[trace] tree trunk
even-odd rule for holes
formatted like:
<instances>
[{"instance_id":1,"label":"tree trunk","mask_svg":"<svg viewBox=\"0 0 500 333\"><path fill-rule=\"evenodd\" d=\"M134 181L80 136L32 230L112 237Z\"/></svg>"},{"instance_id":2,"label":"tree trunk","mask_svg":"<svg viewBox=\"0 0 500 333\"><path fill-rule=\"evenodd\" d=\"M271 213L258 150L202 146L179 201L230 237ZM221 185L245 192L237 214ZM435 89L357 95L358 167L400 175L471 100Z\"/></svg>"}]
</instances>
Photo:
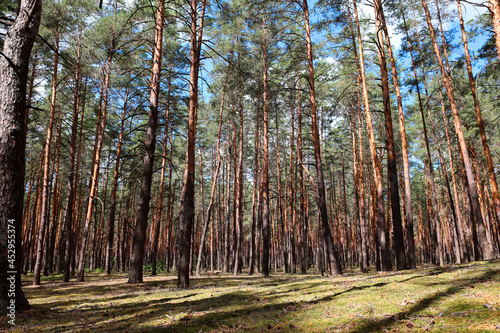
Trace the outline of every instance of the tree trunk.
<instances>
[{"instance_id":1,"label":"tree trunk","mask_svg":"<svg viewBox=\"0 0 500 333\"><path fill-rule=\"evenodd\" d=\"M238 152L238 157L235 176L237 180L236 196L236 206L235 204L236 214L235 216L236 220L235 258L234 263L233 275L236 276L241 273L242 259L243 226L243 208L244 204L243 189L243 152L244 130L243 98L244 98L242 90L241 73L241 69L239 72L239 106L240 134Z\"/></svg>"},{"instance_id":2,"label":"tree trunk","mask_svg":"<svg viewBox=\"0 0 500 333\"><path fill-rule=\"evenodd\" d=\"M195 150L198 98L198 82L203 24L205 14L206 0L202 0L202 7L199 28L197 25L197 10L198 0L191 0L191 29L190 74L189 107L188 133L186 157L186 164L183 179L183 185L180 198L181 204L179 219L177 255L178 274L177 281L177 286L181 288L189 288L190 258L191 240L195 211L194 195L195 169Z\"/></svg>"},{"instance_id":3,"label":"tree trunk","mask_svg":"<svg viewBox=\"0 0 500 333\"><path fill-rule=\"evenodd\" d=\"M458 234L460 240L462 256L462 261L470 261L470 256L467 245L465 242L465 238L463 228L462 216L460 210L459 203L458 188L456 179L451 146L451 141L448 129L447 120L445 110L444 102L442 93L440 88L439 92L441 108L441 112L443 117L443 121L447 142L448 153L450 164L450 171L452 179L453 190L454 200L455 198L454 204L457 220L456 226Z\"/></svg>"},{"instance_id":4,"label":"tree trunk","mask_svg":"<svg viewBox=\"0 0 500 333\"><path fill-rule=\"evenodd\" d=\"M75 199L76 185L74 181L75 179L75 170L77 147L78 121L80 98L80 92L79 88L80 82L80 71L81 49L81 40L82 32L80 28L79 31L77 57L75 72L75 82L74 95L73 114L71 132L71 136L68 178L68 197L65 212L64 222L66 230L64 261L64 269L63 282L69 282L70 278L70 264L71 250L73 246L73 235L72 231L73 223L73 215Z\"/></svg>"},{"instance_id":5,"label":"tree trunk","mask_svg":"<svg viewBox=\"0 0 500 333\"><path fill-rule=\"evenodd\" d=\"M255 142L254 165L254 185L252 199L252 214L251 231L250 250L249 271L249 275L253 275L258 258L258 239L257 235L258 231L258 222L260 214L259 214L261 205L260 194L259 178L260 174L259 172L260 148L260 133L259 128L260 120L260 100L257 104L257 109L255 122L255 133L254 138Z\"/></svg>"},{"instance_id":6,"label":"tree trunk","mask_svg":"<svg viewBox=\"0 0 500 333\"><path fill-rule=\"evenodd\" d=\"M291 272L295 274L296 272L296 252L294 238L295 234L296 220L296 158L294 154L294 150L295 140L294 136L295 134L295 121L294 117L295 113L293 102L292 101L291 116L290 148L289 161L289 170L290 174L288 190L287 193L289 193L289 207L290 209L288 227L288 233L286 241L287 245L289 265L291 266Z\"/></svg>"},{"instance_id":7,"label":"tree trunk","mask_svg":"<svg viewBox=\"0 0 500 333\"><path fill-rule=\"evenodd\" d=\"M214 174L212 178L212 182L210 200L202 229L202 233L200 243L198 255L198 259L196 269L196 276L200 276L202 256L207 231L209 226L213 208L215 195L215 191L217 186L217 181L220 169L221 163L220 146L223 115L224 108L226 87L229 76L231 66L229 64L225 82L223 88L221 100L221 105L219 115L219 122L217 138L216 149L217 159L216 166Z\"/></svg>"},{"instance_id":8,"label":"tree trunk","mask_svg":"<svg viewBox=\"0 0 500 333\"><path fill-rule=\"evenodd\" d=\"M262 275L265 277L269 277L269 266L270 226L270 215L269 192L269 119L268 96L268 86L267 43L266 21L264 17L263 22L263 48L262 52L263 86L263 146L262 169L262 193L263 209L262 232L262 239L263 243L262 248Z\"/></svg>"},{"instance_id":9,"label":"tree trunk","mask_svg":"<svg viewBox=\"0 0 500 333\"><path fill-rule=\"evenodd\" d=\"M328 222L326 196L324 180L320 142L317 119L317 111L315 89L313 60L311 34L309 23L309 13L307 0L303 0L303 10L306 34L308 63L310 96L311 104L312 139L315 153L316 168L317 176L316 182L317 186L317 194L316 201L320 215L322 232L322 238L325 244L326 255L329 261L330 269L330 273L333 275L341 274L342 272L340 264L338 261L333 240Z\"/></svg>"},{"instance_id":10,"label":"tree trunk","mask_svg":"<svg viewBox=\"0 0 500 333\"><path fill-rule=\"evenodd\" d=\"M399 124L402 144L403 170L404 174L405 204L406 221L407 256L407 264L410 269L416 268L415 253L415 247L413 227L414 227L413 219L412 206L411 187L409 166L408 147L404 117L402 99L397 72L395 60L386 24L385 23L385 17L382 15L384 22L383 26L389 54L394 85L397 98Z\"/></svg>"},{"instance_id":11,"label":"tree trunk","mask_svg":"<svg viewBox=\"0 0 500 333\"><path fill-rule=\"evenodd\" d=\"M357 68L356 82L357 84L356 96L357 106L357 113L353 106L352 123L352 130L355 130L352 134L353 148L353 154L354 160L353 165L355 178L354 180L355 184L356 206L358 214L357 218L358 222L359 246L358 245L359 255L359 268L362 273L366 272L368 266L367 243L366 223L365 214L365 200L363 178L364 173L363 162L363 142L362 138L361 109L361 103L362 103L360 94L361 82L361 71L355 36L354 27L350 10L350 5L348 2L347 7L352 46Z\"/></svg>"},{"instance_id":12,"label":"tree trunk","mask_svg":"<svg viewBox=\"0 0 500 333\"><path fill-rule=\"evenodd\" d=\"M123 109L120 121L121 121L119 138L118 138L116 158L115 162L114 179L113 185L111 193L111 203L109 215L109 222L105 258L105 273L110 275L111 271L112 261L113 258L112 251L114 240L116 209L116 197L118 186L118 181L120 177L119 171L120 165L121 152L122 148L124 131L125 122L125 118L127 113L127 106L129 95L129 88L127 88L124 103Z\"/></svg>"},{"instance_id":13,"label":"tree trunk","mask_svg":"<svg viewBox=\"0 0 500 333\"><path fill-rule=\"evenodd\" d=\"M55 32L55 43L54 66L54 70L52 78L52 85L51 102L49 121L44 149L45 153L44 158L44 173L43 180L42 197L40 221L37 239L37 244L36 257L33 281L33 285L40 285L40 276L42 267L43 247L44 237L48 214L47 212L48 206L49 186L50 150L52 139L52 134L56 108L57 84L57 78L59 55L59 37L58 24L56 23Z\"/></svg>"},{"instance_id":14,"label":"tree trunk","mask_svg":"<svg viewBox=\"0 0 500 333\"><path fill-rule=\"evenodd\" d=\"M299 248L298 252L300 260L301 274L306 274L309 267L308 262L308 246L307 242L308 226L308 216L306 212L306 203L307 197L304 190L304 179L303 168L299 166L300 209L299 236ZM301 85L301 75L299 70L299 73L297 94L298 112L298 129L297 140L298 160L301 164L303 160L303 149L302 126L302 122Z\"/></svg>"},{"instance_id":15,"label":"tree trunk","mask_svg":"<svg viewBox=\"0 0 500 333\"><path fill-rule=\"evenodd\" d=\"M101 112L99 114L97 126L92 167L88 200L83 229L81 244L78 259L78 263L77 282L84 282L84 275L86 251L86 247L88 239L89 228L91 220L94 203L96 197L99 179L100 160L104 138L107 113L108 99L109 84L111 68L110 68L113 56L115 51L114 47L115 41L115 34L112 33L111 45L109 47L108 52L107 65L105 71L105 77L103 85L103 90L101 94L103 101Z\"/></svg>"},{"instance_id":16,"label":"tree trunk","mask_svg":"<svg viewBox=\"0 0 500 333\"><path fill-rule=\"evenodd\" d=\"M8 318L15 321L15 312L20 312L30 307L21 288L21 239L25 168L25 156L26 134L25 130L26 90L30 53L39 28L42 8L42 2L35 0L20 0L19 5L19 14L5 35L3 51L0 55L0 312L0 316L12 315Z\"/></svg>"},{"instance_id":17,"label":"tree trunk","mask_svg":"<svg viewBox=\"0 0 500 333\"><path fill-rule=\"evenodd\" d=\"M162 157L161 174L159 188L160 190L158 202L158 216L157 218L158 222L155 227L154 238L153 240L151 257L152 269L151 275L156 277L157 273L156 265L157 263L158 249L158 245L160 233L160 228L163 216L164 204L163 205L164 193L165 172L167 156L168 135L168 131L170 116L171 92L172 87L171 84L171 73L169 72L167 88L168 89L167 93L166 120L164 132L164 137ZM167 205L169 204L170 200L168 200ZM170 188L170 181L169 186Z\"/></svg>"},{"instance_id":18,"label":"tree trunk","mask_svg":"<svg viewBox=\"0 0 500 333\"><path fill-rule=\"evenodd\" d=\"M378 243L380 248L381 264L380 270L384 271L389 271L392 267L389 245L386 235L384 198L384 193L381 167L382 169L381 163L377 155L375 136L369 103L363 52L363 45L361 37L361 31L358 16L356 2L353 0L355 18L358 36L359 58L363 96L363 101L365 112L367 130L372 163L373 175L376 194L372 201L375 215L374 217L378 233Z\"/></svg>"},{"instance_id":19,"label":"tree trunk","mask_svg":"<svg viewBox=\"0 0 500 333\"><path fill-rule=\"evenodd\" d=\"M164 0L159 0L156 22L155 45L153 56L152 76L150 86L151 91L150 96L150 106L149 119L146 132L144 160L141 181L138 209L135 226L135 232L133 240L132 252L128 284L143 283L143 266L147 227L148 223L149 206L151 197L151 188L153 169L156 141L156 134L158 118L158 102L160 90L161 72L162 45L163 39L164 14L165 6Z\"/></svg>"},{"instance_id":20,"label":"tree trunk","mask_svg":"<svg viewBox=\"0 0 500 333\"><path fill-rule=\"evenodd\" d=\"M404 131L404 125L402 105L394 59L387 31L381 0L375 0L374 4L377 30L377 48L379 56L381 72L381 78L386 134L387 166L389 188L391 200L391 207L393 227L393 245L396 258L397 270L407 269L400 204L396 154L395 148L389 90L389 83L386 60L384 42L384 31L387 38L387 43L391 60L392 72L397 96L400 125L402 121L401 130ZM408 159L406 148L406 134L402 132L402 136L404 155ZM409 186L409 173L406 181L405 184ZM405 168L406 173L410 171Z\"/></svg>"}]
</instances>

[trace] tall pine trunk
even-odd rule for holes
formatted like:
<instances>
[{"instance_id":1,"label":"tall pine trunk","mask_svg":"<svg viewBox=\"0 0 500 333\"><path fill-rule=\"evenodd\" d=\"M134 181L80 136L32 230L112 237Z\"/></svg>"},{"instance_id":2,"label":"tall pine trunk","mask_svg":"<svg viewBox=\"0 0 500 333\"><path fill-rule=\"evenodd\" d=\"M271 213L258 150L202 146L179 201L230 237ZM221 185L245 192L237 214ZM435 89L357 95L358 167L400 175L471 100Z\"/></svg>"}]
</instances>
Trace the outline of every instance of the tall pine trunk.
<instances>
[{"instance_id":1,"label":"tall pine trunk","mask_svg":"<svg viewBox=\"0 0 500 333\"><path fill-rule=\"evenodd\" d=\"M161 71L162 46L163 38L164 15L165 5L164 0L159 0L156 22L155 45L153 55L153 59L152 74L150 86L150 96L149 119L146 132L145 149L138 207L130 263L129 279L127 283L131 284L143 282L143 266L148 218L151 195L151 189L156 141L156 134L158 118L158 102L160 89Z\"/></svg>"},{"instance_id":2,"label":"tall pine trunk","mask_svg":"<svg viewBox=\"0 0 500 333\"><path fill-rule=\"evenodd\" d=\"M65 213L64 222L66 231L64 261L64 269L63 282L69 282L70 278L70 260L73 244L73 235L72 231L73 223L73 214L75 203L75 199L76 185L74 181L75 179L75 167L77 148L78 121L80 98L79 96L80 92L79 88L80 82L80 71L81 49L81 42L82 32L80 28L79 31L77 55L75 69L75 79L73 113L71 131L71 135L68 180L68 196Z\"/></svg>"},{"instance_id":3,"label":"tall pine trunk","mask_svg":"<svg viewBox=\"0 0 500 333\"><path fill-rule=\"evenodd\" d=\"M39 29L42 7L42 2L37 0L20 0L19 5L19 14L5 35L3 52L0 56L0 315L3 316L16 311L20 312L28 308L29 304L25 297L21 287L21 241L22 219L24 192L26 134L25 130L26 90L30 53ZM15 284L15 296L9 295L9 289L12 279ZM16 251L14 253L8 250L8 244L13 244ZM7 308L15 301L15 311Z\"/></svg>"},{"instance_id":4,"label":"tall pine trunk","mask_svg":"<svg viewBox=\"0 0 500 333\"><path fill-rule=\"evenodd\" d=\"M214 204L215 193L217 185L217 181L220 169L221 163L220 145L221 139L221 135L223 115L225 99L225 95L227 83L229 76L231 66L229 64L225 82L223 88L221 100L221 105L219 115L219 121L217 138L216 149L217 159L215 171L212 178L212 183L210 195L210 199L207 211L203 225L198 255L198 259L196 269L196 276L200 276L203 249L205 243L206 235L211 218L213 208Z\"/></svg>"},{"instance_id":5,"label":"tall pine trunk","mask_svg":"<svg viewBox=\"0 0 500 333\"><path fill-rule=\"evenodd\" d=\"M374 213L374 220L376 225L378 237L377 242L380 249L380 256L381 262L380 269L383 271L388 271L392 269L391 257L389 247L389 242L386 235L384 196L384 191L382 177L382 166L377 154L375 137L369 102L363 52L363 46L360 25L357 10L356 1L353 1L355 18L358 36L359 58L361 77L363 102L365 111L366 122L372 165L374 184L375 187L374 192L375 196L372 196L372 205ZM377 246L374 252L378 252Z\"/></svg>"},{"instance_id":6,"label":"tall pine trunk","mask_svg":"<svg viewBox=\"0 0 500 333\"><path fill-rule=\"evenodd\" d=\"M385 52L384 41L384 33L387 29L385 25L385 19L381 0L375 0L374 3L377 32L377 47L381 72L381 77L383 104L384 110L386 136L387 166L388 179L391 202L391 206L393 230L393 246L396 257L397 270L407 269L401 213L399 191L397 167L392 118L389 88L389 82ZM399 93L399 87L395 70L395 65L389 38L387 38L387 43L390 50L391 60L391 65L393 72L394 82L396 86L396 91L398 95L398 105L400 120L402 120L402 106L401 97ZM403 144L406 144L406 136L402 134ZM407 186L409 186L409 174Z\"/></svg>"},{"instance_id":7,"label":"tall pine trunk","mask_svg":"<svg viewBox=\"0 0 500 333\"><path fill-rule=\"evenodd\" d=\"M108 49L108 56L105 71L105 76L101 91L102 105L98 118L94 150L94 154L91 173L89 192L87 207L83 229L81 244L78 259L78 263L77 282L84 282L84 273L86 257L86 248L88 240L89 230L94 205L94 201L97 197L97 192L99 177L100 162L103 143L104 139L107 114L108 98L109 85L111 69L110 67L115 50L114 48L115 40L115 35L113 32L111 40L111 43Z\"/></svg>"},{"instance_id":8,"label":"tall pine trunk","mask_svg":"<svg viewBox=\"0 0 500 333\"><path fill-rule=\"evenodd\" d=\"M115 162L114 178L113 185L111 193L111 204L109 213L108 230L105 257L105 274L111 274L112 258L113 260L112 250L114 242L115 219L116 217L116 198L118 186L121 153L123 141L124 129L125 123L125 119L127 112L127 104L129 96L129 89L127 88L123 109L120 121L120 132L118 140L116 157Z\"/></svg>"},{"instance_id":9,"label":"tall pine trunk","mask_svg":"<svg viewBox=\"0 0 500 333\"><path fill-rule=\"evenodd\" d=\"M263 145L262 168L262 200L263 204L262 235L262 274L265 278L269 276L270 262L270 215L269 182L269 118L268 95L268 69L267 58L268 54L267 46L266 23L265 19L263 19L263 43L262 58L263 80Z\"/></svg>"},{"instance_id":10,"label":"tall pine trunk","mask_svg":"<svg viewBox=\"0 0 500 333\"><path fill-rule=\"evenodd\" d=\"M329 261L330 273L334 275L342 273L341 267L338 261L333 239L328 222L326 196L321 151L318 125L314 75L311 33L309 23L309 13L307 0L303 0L303 8L306 36L310 94L311 106L312 139L315 153L316 168L317 176L316 182L317 190L317 194L316 201L320 215L322 239L324 243L327 257Z\"/></svg>"},{"instance_id":11,"label":"tall pine trunk","mask_svg":"<svg viewBox=\"0 0 500 333\"><path fill-rule=\"evenodd\" d=\"M48 199L50 190L49 187L50 151L52 139L52 134L56 109L56 100L58 83L57 82L57 77L59 57L59 36L58 25L56 22L55 33L55 43L54 66L54 71L52 77L52 91L51 96L49 121L44 149L45 153L44 158L44 167L42 197L39 229L38 231L36 249L36 257L33 281L33 285L40 285L40 276L42 267L43 249L44 236L47 223L47 219L48 215L47 211L49 208Z\"/></svg>"},{"instance_id":12,"label":"tall pine trunk","mask_svg":"<svg viewBox=\"0 0 500 333\"><path fill-rule=\"evenodd\" d=\"M206 0L202 0L202 6L199 27L198 24L198 0L191 0L191 34L190 69L189 110L186 163L183 179L183 186L181 192L178 234L177 259L178 272L177 281L177 286L183 288L188 288L190 284L189 280L190 268L190 259L192 231L194 222L195 210L194 196L195 192L195 151L198 97L198 83L203 24L205 14Z\"/></svg>"}]
</instances>

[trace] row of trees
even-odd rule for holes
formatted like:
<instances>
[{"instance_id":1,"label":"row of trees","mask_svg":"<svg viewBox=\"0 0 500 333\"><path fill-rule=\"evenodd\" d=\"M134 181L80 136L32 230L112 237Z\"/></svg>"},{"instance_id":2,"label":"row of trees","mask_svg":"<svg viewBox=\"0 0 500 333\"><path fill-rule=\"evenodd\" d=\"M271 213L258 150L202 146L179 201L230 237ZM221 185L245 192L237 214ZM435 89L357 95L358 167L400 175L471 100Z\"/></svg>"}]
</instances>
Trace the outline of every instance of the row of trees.
<instances>
[{"instance_id":1,"label":"row of trees","mask_svg":"<svg viewBox=\"0 0 500 333\"><path fill-rule=\"evenodd\" d=\"M305 273L313 266L320 273L341 274L343 269L357 266L364 273L372 266L381 271L412 268L421 263L439 264L496 258L500 249L500 201L495 173L500 139L495 131L498 77L499 1L491 0L487 11L465 26L460 2L382 2L378 0L362 11L356 1L317 0L311 15L307 0L254 2L250 0L209 2L203 0L124 3L118 0L98 7L92 2L63 0L45 4L39 34L34 26L28 37L18 22L25 15L36 15L30 21L35 27L42 3L32 0L20 3L38 11L24 12L14 21L14 4L1 13L1 23L9 27L2 55L2 131L2 157L0 171L5 172L2 202L2 237L7 238L7 219L15 220L17 249L15 262L17 274L33 272L36 286L43 275L62 271L66 282L76 275L77 281L84 281L86 269L129 271L129 283L142 283L144 270L177 270L179 287L190 287L189 277L204 270L242 273L243 268L269 276L271 269ZM399 54L393 49L387 21L402 39ZM19 79L15 102L4 79L13 75ZM485 41L474 59L468 48L469 38ZM7 273L7 242L2 238L2 275ZM2 276L2 301L7 302L7 276ZM18 308L27 305L18 284ZM22 43L27 43L16 64L14 53ZM28 60L29 48L38 34L38 42ZM24 72L14 74L17 65Z\"/></svg>"}]
</instances>

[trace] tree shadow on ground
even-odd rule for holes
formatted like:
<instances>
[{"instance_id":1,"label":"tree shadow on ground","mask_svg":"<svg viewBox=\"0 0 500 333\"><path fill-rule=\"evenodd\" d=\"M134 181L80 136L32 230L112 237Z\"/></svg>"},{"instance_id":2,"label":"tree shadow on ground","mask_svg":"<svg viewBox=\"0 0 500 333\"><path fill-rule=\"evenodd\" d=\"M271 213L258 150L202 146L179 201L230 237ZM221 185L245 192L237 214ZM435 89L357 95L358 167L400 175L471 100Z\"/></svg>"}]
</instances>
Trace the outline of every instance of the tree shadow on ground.
<instances>
[{"instance_id":1,"label":"tree shadow on ground","mask_svg":"<svg viewBox=\"0 0 500 333\"><path fill-rule=\"evenodd\" d=\"M417 302L412 306L405 310L385 318L377 320L370 319L360 323L362 324L349 332L353 333L374 332L386 330L387 329L394 324L401 318L408 318L428 308L435 303L452 294L459 292L464 287L469 287L475 284L488 281L500 275L500 270L492 270L484 273L476 279L467 279L469 278L458 279L454 285L450 286L444 291L439 291Z\"/></svg>"},{"instance_id":2,"label":"tree shadow on ground","mask_svg":"<svg viewBox=\"0 0 500 333\"><path fill-rule=\"evenodd\" d=\"M63 298L36 305L26 313L19 316L18 327L27 332L101 331L110 332L120 331L161 332L236 331L300 331L299 324L290 327L276 326L280 317L299 311L304 311L319 303L332 301L353 292L361 292L370 288L377 290L391 284L395 285L425 276L428 271L440 274L450 270L433 270L401 272L373 277L363 277L350 281L337 280L326 288L317 289L330 283L330 278L322 278L318 276L282 275L269 278L244 276L234 277L229 275L193 278L191 289L179 292L174 286L175 280L169 276L160 277L135 285L121 284L121 280L111 283L92 285L87 289L81 284L66 285L61 283L50 288L29 288L32 297L42 301L44 297L50 297L55 293L61 296L65 293L82 295L79 300ZM380 331L390 327L401 318L414 315L447 296L476 283L493 279L499 274L500 270L493 270L471 279L457 279L451 282L446 290L434 294L419 301L411 307L388 318L363 320L356 322L357 326L352 332ZM370 282L374 278L394 277L396 275L402 278ZM304 301L304 295L315 294L313 298ZM212 293L208 288L217 288ZM266 288L258 290L254 288Z\"/></svg>"}]
</instances>

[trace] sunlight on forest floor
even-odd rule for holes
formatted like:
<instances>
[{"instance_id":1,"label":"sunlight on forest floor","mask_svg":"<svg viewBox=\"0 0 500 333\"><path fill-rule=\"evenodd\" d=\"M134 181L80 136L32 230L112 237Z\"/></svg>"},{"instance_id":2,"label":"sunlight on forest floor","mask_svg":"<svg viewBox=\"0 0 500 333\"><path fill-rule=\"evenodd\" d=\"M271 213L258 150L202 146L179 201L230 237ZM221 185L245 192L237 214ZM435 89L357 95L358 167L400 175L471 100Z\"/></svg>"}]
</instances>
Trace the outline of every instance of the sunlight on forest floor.
<instances>
[{"instance_id":1,"label":"sunlight on forest floor","mask_svg":"<svg viewBox=\"0 0 500 333\"><path fill-rule=\"evenodd\" d=\"M483 332L500 331L500 261L441 267L421 267L416 270L378 274L374 272L362 275L353 270L340 277L325 277L311 274L307 275L275 273L267 279L260 276L213 274L191 279L192 288L188 290L176 290L174 274L151 276L145 271L145 284L127 285L127 273L115 273L109 276L97 273L87 273L85 283L62 283L62 276L46 277L38 287L30 286L32 275L26 276L24 290L32 308L16 317L17 327L12 332L109 332L113 331L136 332L363 332L377 331L404 332L410 331ZM0 320L0 330L9 328L5 316Z\"/></svg>"}]
</instances>

